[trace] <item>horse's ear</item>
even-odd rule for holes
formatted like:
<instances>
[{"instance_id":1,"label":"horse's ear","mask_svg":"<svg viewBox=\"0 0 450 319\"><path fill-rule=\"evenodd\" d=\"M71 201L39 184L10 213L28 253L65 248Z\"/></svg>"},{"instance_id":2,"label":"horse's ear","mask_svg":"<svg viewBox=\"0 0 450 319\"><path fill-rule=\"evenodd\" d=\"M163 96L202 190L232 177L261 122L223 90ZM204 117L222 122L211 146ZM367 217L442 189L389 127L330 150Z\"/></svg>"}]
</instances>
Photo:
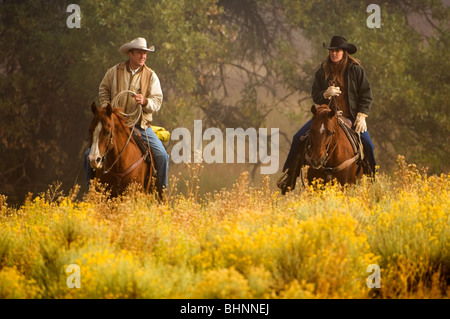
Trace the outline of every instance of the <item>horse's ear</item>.
<instances>
[{"instance_id":1,"label":"horse's ear","mask_svg":"<svg viewBox=\"0 0 450 319\"><path fill-rule=\"evenodd\" d=\"M316 112L316 106L313 104L311 107L311 111L315 116Z\"/></svg>"},{"instance_id":2,"label":"horse's ear","mask_svg":"<svg viewBox=\"0 0 450 319\"><path fill-rule=\"evenodd\" d=\"M92 112L94 115L97 114L98 110L95 102L96 101L92 102L91 107Z\"/></svg>"},{"instance_id":3,"label":"horse's ear","mask_svg":"<svg viewBox=\"0 0 450 319\"><path fill-rule=\"evenodd\" d=\"M336 113L335 108L332 107L330 113L329 111L328 115L330 118L334 117Z\"/></svg>"},{"instance_id":4,"label":"horse's ear","mask_svg":"<svg viewBox=\"0 0 450 319\"><path fill-rule=\"evenodd\" d=\"M111 117L112 113L112 107L110 103L107 103L106 109L106 113L109 118Z\"/></svg>"},{"instance_id":5,"label":"horse's ear","mask_svg":"<svg viewBox=\"0 0 450 319\"><path fill-rule=\"evenodd\" d=\"M328 115L331 119L331 117L335 116L337 108L337 106L336 102L334 98L332 98L331 103L330 101L329 108L331 109L331 113L330 111Z\"/></svg>"}]
</instances>

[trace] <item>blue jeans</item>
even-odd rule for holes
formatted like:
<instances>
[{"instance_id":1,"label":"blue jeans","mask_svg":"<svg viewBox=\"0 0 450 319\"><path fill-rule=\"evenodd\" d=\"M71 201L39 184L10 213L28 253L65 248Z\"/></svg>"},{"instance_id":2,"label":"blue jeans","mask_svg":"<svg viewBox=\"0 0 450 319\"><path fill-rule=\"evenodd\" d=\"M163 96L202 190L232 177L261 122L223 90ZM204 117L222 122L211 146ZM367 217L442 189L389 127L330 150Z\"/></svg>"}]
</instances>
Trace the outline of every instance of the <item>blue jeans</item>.
<instances>
[{"instance_id":1,"label":"blue jeans","mask_svg":"<svg viewBox=\"0 0 450 319\"><path fill-rule=\"evenodd\" d=\"M151 127L147 127L144 131L140 126L136 126L141 133L144 143L149 145L152 153L155 167L157 171L157 175L159 184L161 190L167 189L168 181L169 160L169 156L166 151L161 141L153 131Z\"/></svg>"},{"instance_id":2,"label":"blue jeans","mask_svg":"<svg viewBox=\"0 0 450 319\"><path fill-rule=\"evenodd\" d=\"M300 150L301 145L300 141L300 137L306 134L309 129L310 129L312 120L310 120L294 135L292 144L285 163L283 169L283 171L290 167L294 160L296 155ZM374 173L375 171L376 162L374 155L374 149L375 147L371 139L369 134L367 130L366 132L360 134L364 150L364 154L368 160L371 168Z\"/></svg>"},{"instance_id":3,"label":"blue jeans","mask_svg":"<svg viewBox=\"0 0 450 319\"><path fill-rule=\"evenodd\" d=\"M145 130L138 126L136 126L140 131L145 144L150 145L155 167L157 171L158 180L159 186L161 190L165 188L167 189L168 181L169 160L169 156L166 151L160 139L156 135L150 127ZM95 177L95 173L93 169L89 165L88 157L90 152L90 147L86 153L84 161L84 167L86 175L88 189L91 180Z\"/></svg>"}]
</instances>

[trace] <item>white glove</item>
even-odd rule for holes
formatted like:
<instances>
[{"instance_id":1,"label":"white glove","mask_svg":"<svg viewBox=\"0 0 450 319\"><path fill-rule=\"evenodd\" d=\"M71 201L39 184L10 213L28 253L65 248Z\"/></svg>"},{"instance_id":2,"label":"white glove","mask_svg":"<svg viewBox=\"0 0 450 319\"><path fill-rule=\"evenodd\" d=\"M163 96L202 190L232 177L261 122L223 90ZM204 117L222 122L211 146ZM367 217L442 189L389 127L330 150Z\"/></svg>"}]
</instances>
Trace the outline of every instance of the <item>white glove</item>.
<instances>
[{"instance_id":1,"label":"white glove","mask_svg":"<svg viewBox=\"0 0 450 319\"><path fill-rule=\"evenodd\" d=\"M366 120L367 115L363 113L359 112L357 115L354 125L355 127L355 132L358 133L363 133L367 131L367 127Z\"/></svg>"},{"instance_id":2,"label":"white glove","mask_svg":"<svg viewBox=\"0 0 450 319\"><path fill-rule=\"evenodd\" d=\"M331 99L331 97L336 96L340 96L338 95L342 92L341 91L339 87L331 86L329 86L325 92L324 91L323 97L327 99Z\"/></svg>"}]
</instances>

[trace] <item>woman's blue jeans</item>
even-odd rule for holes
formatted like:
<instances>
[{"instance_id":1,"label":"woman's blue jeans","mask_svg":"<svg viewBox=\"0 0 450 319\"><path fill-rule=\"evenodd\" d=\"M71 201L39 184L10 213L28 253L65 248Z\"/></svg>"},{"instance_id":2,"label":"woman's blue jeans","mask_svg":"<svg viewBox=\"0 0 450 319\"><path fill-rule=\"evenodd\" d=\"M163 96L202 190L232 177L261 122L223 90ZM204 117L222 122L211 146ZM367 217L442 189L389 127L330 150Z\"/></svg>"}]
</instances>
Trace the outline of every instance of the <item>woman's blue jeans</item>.
<instances>
[{"instance_id":1,"label":"woman's blue jeans","mask_svg":"<svg viewBox=\"0 0 450 319\"><path fill-rule=\"evenodd\" d=\"M285 163L283 168L283 172L290 167L294 160L296 155L300 150L301 143L300 141L300 137L306 134L309 129L310 129L312 120L310 120L294 135L292 144ZM368 160L372 170L372 172L375 172L376 161L374 155L374 145L367 130L366 132L360 134L364 150L364 154Z\"/></svg>"}]
</instances>

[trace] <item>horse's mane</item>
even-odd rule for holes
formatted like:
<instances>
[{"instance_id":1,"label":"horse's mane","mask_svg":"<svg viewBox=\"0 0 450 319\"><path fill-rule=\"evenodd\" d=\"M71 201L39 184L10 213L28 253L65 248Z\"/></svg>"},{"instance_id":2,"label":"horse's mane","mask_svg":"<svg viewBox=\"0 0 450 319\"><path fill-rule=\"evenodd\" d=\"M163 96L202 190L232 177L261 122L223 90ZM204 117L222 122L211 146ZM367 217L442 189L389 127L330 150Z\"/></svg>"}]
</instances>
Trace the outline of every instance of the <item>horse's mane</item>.
<instances>
[{"instance_id":1,"label":"horse's mane","mask_svg":"<svg viewBox=\"0 0 450 319\"><path fill-rule=\"evenodd\" d=\"M113 115L117 118L119 126L126 132L128 133L131 127L127 125L128 120L126 116L123 112L123 108L112 108L112 118L113 116ZM106 110L107 106L104 106L99 109L103 114L100 116L106 116ZM91 133L94 129L94 123L91 123L89 130Z\"/></svg>"},{"instance_id":2,"label":"horse's mane","mask_svg":"<svg viewBox=\"0 0 450 319\"><path fill-rule=\"evenodd\" d=\"M123 108L112 108L112 114L116 116L118 120L121 127L127 131L128 131L129 127L127 125L127 119L125 115L123 115ZM106 111L106 106L101 108L102 109Z\"/></svg>"},{"instance_id":3,"label":"horse's mane","mask_svg":"<svg viewBox=\"0 0 450 319\"><path fill-rule=\"evenodd\" d=\"M123 108L112 108L113 114L117 116L118 117L120 121L126 122L126 118L123 114Z\"/></svg>"},{"instance_id":4,"label":"horse's mane","mask_svg":"<svg viewBox=\"0 0 450 319\"><path fill-rule=\"evenodd\" d=\"M127 119L123 112L123 108L113 108L113 114L118 118L119 122L122 127L122 128L126 130L126 132L129 132L130 127L127 124Z\"/></svg>"}]
</instances>

